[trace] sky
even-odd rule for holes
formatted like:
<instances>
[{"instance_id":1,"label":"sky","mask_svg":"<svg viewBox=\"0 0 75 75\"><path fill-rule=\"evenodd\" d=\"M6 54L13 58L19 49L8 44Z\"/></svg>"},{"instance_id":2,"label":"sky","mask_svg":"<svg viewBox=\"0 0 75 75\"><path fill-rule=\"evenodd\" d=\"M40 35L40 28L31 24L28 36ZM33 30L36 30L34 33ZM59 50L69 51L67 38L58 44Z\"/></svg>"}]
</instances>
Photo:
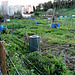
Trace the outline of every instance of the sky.
<instances>
[{"instance_id":1,"label":"sky","mask_svg":"<svg viewBox=\"0 0 75 75\"><path fill-rule=\"evenodd\" d=\"M39 4L40 3L48 2L49 1L54 1L52 0L0 0L0 2L3 1L9 1L9 5L34 5L35 6Z\"/></svg>"}]
</instances>

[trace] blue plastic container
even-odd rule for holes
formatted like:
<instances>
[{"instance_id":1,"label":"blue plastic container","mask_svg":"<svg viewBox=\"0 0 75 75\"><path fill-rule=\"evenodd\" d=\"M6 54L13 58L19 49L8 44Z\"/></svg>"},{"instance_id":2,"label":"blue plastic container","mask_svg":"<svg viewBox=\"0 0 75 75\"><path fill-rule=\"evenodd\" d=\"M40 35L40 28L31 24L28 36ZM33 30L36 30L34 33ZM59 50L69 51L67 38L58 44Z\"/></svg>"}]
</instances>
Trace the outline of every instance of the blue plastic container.
<instances>
[{"instance_id":1,"label":"blue plastic container","mask_svg":"<svg viewBox=\"0 0 75 75\"><path fill-rule=\"evenodd\" d=\"M3 31L3 25L0 25L0 31L4 32Z\"/></svg>"},{"instance_id":2,"label":"blue plastic container","mask_svg":"<svg viewBox=\"0 0 75 75\"><path fill-rule=\"evenodd\" d=\"M55 24L52 24L52 28L55 28Z\"/></svg>"},{"instance_id":3,"label":"blue plastic container","mask_svg":"<svg viewBox=\"0 0 75 75\"><path fill-rule=\"evenodd\" d=\"M59 22L58 19L57 22Z\"/></svg>"},{"instance_id":4,"label":"blue plastic container","mask_svg":"<svg viewBox=\"0 0 75 75\"><path fill-rule=\"evenodd\" d=\"M57 20L60 20L60 18L57 18Z\"/></svg>"},{"instance_id":5,"label":"blue plastic container","mask_svg":"<svg viewBox=\"0 0 75 75\"><path fill-rule=\"evenodd\" d=\"M52 28L55 28L55 24L52 24ZM61 26L58 24L57 28L59 28Z\"/></svg>"},{"instance_id":6,"label":"blue plastic container","mask_svg":"<svg viewBox=\"0 0 75 75\"><path fill-rule=\"evenodd\" d=\"M58 24L57 28L59 28L61 26Z\"/></svg>"},{"instance_id":7,"label":"blue plastic container","mask_svg":"<svg viewBox=\"0 0 75 75\"><path fill-rule=\"evenodd\" d=\"M35 22L35 24L38 24L38 22Z\"/></svg>"},{"instance_id":8,"label":"blue plastic container","mask_svg":"<svg viewBox=\"0 0 75 75\"><path fill-rule=\"evenodd\" d=\"M60 18L57 18L57 22L59 22Z\"/></svg>"},{"instance_id":9,"label":"blue plastic container","mask_svg":"<svg viewBox=\"0 0 75 75\"><path fill-rule=\"evenodd\" d=\"M70 18L69 20L71 21L73 19Z\"/></svg>"}]
</instances>

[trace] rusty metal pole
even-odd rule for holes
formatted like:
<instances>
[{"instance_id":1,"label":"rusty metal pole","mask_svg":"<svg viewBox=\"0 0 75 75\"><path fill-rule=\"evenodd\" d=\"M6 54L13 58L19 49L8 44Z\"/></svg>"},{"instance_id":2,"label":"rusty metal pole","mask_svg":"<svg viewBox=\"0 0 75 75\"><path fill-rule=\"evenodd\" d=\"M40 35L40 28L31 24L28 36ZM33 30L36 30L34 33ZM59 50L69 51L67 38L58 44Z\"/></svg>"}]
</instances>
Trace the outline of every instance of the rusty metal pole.
<instances>
[{"instance_id":1,"label":"rusty metal pole","mask_svg":"<svg viewBox=\"0 0 75 75\"><path fill-rule=\"evenodd\" d=\"M2 75L7 75L6 68L6 58L5 45L5 41L0 41L0 55L1 65L1 69Z\"/></svg>"}]
</instances>

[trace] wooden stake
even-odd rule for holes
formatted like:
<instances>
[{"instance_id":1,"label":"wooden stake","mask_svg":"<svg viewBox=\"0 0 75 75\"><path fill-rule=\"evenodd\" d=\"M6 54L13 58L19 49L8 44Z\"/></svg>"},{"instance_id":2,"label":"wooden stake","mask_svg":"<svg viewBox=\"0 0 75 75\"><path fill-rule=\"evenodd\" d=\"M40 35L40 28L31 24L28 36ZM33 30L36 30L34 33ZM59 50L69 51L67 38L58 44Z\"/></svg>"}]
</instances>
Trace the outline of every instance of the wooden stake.
<instances>
[{"instance_id":1,"label":"wooden stake","mask_svg":"<svg viewBox=\"0 0 75 75\"><path fill-rule=\"evenodd\" d=\"M5 46L5 41L0 41L0 54L1 66L1 70L3 75L7 75L6 68L6 59Z\"/></svg>"}]
</instances>

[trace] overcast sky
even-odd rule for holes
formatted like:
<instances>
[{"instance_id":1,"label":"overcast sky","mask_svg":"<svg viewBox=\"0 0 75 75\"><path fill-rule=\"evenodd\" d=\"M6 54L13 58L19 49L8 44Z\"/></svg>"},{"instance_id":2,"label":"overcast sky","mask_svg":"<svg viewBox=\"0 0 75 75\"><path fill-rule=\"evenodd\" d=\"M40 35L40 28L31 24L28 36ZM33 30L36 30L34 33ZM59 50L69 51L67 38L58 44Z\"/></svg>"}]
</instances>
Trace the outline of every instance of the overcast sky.
<instances>
[{"instance_id":1,"label":"overcast sky","mask_svg":"<svg viewBox=\"0 0 75 75\"><path fill-rule=\"evenodd\" d=\"M35 6L38 5L39 3L44 3L44 2L53 1L53 0L8 0L9 1L9 5L35 5ZM0 3L1 1L4 1L4 0L0 0ZM6 0L5 0L6 1Z\"/></svg>"}]
</instances>

